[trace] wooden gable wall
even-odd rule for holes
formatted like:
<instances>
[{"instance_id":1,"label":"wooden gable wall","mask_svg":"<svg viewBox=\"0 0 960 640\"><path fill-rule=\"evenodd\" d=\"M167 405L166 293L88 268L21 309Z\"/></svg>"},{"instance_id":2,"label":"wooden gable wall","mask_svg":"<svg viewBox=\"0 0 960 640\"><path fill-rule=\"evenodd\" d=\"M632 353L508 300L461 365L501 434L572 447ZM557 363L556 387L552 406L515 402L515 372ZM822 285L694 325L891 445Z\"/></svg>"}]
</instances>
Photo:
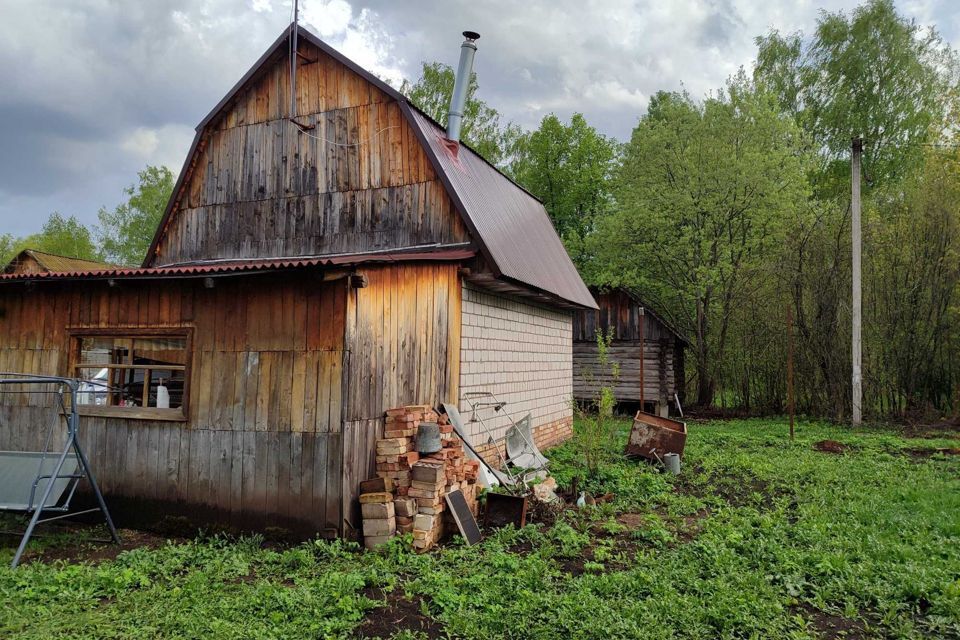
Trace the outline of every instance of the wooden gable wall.
<instances>
[{"instance_id":1,"label":"wooden gable wall","mask_svg":"<svg viewBox=\"0 0 960 640\"><path fill-rule=\"evenodd\" d=\"M187 174L178 204L157 247L154 266L209 259L262 258L347 253L469 241L468 233L396 101L355 73L308 42L301 42L297 82L297 122L304 126L303 133L287 118L290 104L289 60L280 54L207 126Z\"/></svg>"}]
</instances>

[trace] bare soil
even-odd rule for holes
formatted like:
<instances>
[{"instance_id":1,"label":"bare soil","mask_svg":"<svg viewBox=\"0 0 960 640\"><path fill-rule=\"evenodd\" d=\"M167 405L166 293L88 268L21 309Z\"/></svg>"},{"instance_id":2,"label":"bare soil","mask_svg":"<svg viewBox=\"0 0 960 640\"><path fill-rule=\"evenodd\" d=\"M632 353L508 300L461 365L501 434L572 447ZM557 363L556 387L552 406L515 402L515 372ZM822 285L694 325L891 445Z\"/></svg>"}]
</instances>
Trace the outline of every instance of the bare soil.
<instances>
[{"instance_id":1,"label":"bare soil","mask_svg":"<svg viewBox=\"0 0 960 640\"><path fill-rule=\"evenodd\" d=\"M813 444L814 450L826 453L839 454L843 454L852 448L834 440L822 440Z\"/></svg>"},{"instance_id":2,"label":"bare soil","mask_svg":"<svg viewBox=\"0 0 960 640\"><path fill-rule=\"evenodd\" d=\"M801 615L809 621L811 627L820 638L831 640L836 639L852 640L870 638L865 625L862 621L848 618L826 612L804 603L791 607L792 612Z\"/></svg>"},{"instance_id":3,"label":"bare soil","mask_svg":"<svg viewBox=\"0 0 960 640\"><path fill-rule=\"evenodd\" d=\"M407 599L401 590L396 589L386 594L380 589L374 587L365 589L364 595L372 600L383 600L385 604L369 612L356 631L356 638L391 638L399 631L408 630L424 634L429 638L447 638L442 623L422 614L420 597Z\"/></svg>"},{"instance_id":4,"label":"bare soil","mask_svg":"<svg viewBox=\"0 0 960 640\"><path fill-rule=\"evenodd\" d=\"M76 544L54 544L35 550L28 551L23 558L23 562L33 562L52 563L60 560L70 563L85 563L98 564L102 562L115 560L122 552L140 548L155 549L164 546L169 540L182 541L179 537L174 539L152 533L130 529L119 529L121 544L117 545L110 541L106 541L109 537L105 531L103 540L91 540L84 535L88 533L78 526L71 525L69 529L57 531L58 535L68 535L72 532L76 533L78 540Z\"/></svg>"}]
</instances>

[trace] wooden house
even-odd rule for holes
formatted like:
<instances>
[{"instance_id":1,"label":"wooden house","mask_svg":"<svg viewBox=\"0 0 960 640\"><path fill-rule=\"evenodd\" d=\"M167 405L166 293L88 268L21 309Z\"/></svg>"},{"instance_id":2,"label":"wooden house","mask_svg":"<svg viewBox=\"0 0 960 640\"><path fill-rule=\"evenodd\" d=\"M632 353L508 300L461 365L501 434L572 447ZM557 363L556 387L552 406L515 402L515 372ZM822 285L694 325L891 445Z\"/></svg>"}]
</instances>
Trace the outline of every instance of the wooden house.
<instances>
[{"instance_id":1,"label":"wooden house","mask_svg":"<svg viewBox=\"0 0 960 640\"><path fill-rule=\"evenodd\" d=\"M573 312L596 305L561 244L541 203L466 146L446 139L444 128L416 109L404 96L300 27L297 31L295 83L291 81L290 30L286 30L201 123L143 267L0 274L0 370L77 376L92 382L81 398L82 436L111 507L153 520L166 512L225 521L244 528L276 526L298 531L346 534L358 527L357 483L373 475L375 439L382 436L385 409L403 405L460 402L464 391L493 389L516 412L532 413L538 444L549 447L571 433ZM0 449L31 450L52 409L42 397L0 395Z\"/></svg>"},{"instance_id":2,"label":"wooden house","mask_svg":"<svg viewBox=\"0 0 960 640\"><path fill-rule=\"evenodd\" d=\"M684 351L688 341L634 292L624 288L602 289L590 288L600 308L595 310L580 310L574 317L574 396L580 402L588 402L595 398L602 386L612 387L617 403L624 407L641 407L665 416L670 406L675 406L677 397L682 404L684 396ZM610 365L617 364L618 372L615 376L611 366L603 367L599 364L597 335L598 331L611 338L608 352Z\"/></svg>"},{"instance_id":3,"label":"wooden house","mask_svg":"<svg viewBox=\"0 0 960 640\"><path fill-rule=\"evenodd\" d=\"M27 273L36 273L99 269L109 267L105 263L89 260L58 255L31 249L24 249L15 256L2 270L4 274Z\"/></svg>"}]
</instances>

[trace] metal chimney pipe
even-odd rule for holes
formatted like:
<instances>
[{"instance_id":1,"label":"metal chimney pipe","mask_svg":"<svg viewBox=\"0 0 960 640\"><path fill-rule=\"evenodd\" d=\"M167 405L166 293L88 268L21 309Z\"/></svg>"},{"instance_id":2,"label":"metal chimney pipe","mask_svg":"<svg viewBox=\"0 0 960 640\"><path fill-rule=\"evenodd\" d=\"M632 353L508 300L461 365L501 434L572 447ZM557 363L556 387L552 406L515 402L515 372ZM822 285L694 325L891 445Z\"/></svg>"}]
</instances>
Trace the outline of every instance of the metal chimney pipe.
<instances>
[{"instance_id":1,"label":"metal chimney pipe","mask_svg":"<svg viewBox=\"0 0 960 640\"><path fill-rule=\"evenodd\" d=\"M459 142L460 138L465 108L473 67L474 58L477 48L475 41L479 39L480 34L465 30L462 35L466 38L461 46L461 53L448 115L447 132L447 138L453 142Z\"/></svg>"}]
</instances>

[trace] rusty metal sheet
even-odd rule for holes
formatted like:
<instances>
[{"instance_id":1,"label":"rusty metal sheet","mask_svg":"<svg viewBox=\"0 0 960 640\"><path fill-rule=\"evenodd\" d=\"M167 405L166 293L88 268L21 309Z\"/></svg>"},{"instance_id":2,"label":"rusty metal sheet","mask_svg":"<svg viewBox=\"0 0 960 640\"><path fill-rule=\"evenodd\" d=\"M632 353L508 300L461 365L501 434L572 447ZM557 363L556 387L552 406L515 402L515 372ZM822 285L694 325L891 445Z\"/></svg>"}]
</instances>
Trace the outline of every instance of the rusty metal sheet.
<instances>
[{"instance_id":1,"label":"rusty metal sheet","mask_svg":"<svg viewBox=\"0 0 960 640\"><path fill-rule=\"evenodd\" d=\"M687 435L686 423L638 411L636 415L625 451L627 455L643 457L650 460L662 459L665 453L676 453L682 457Z\"/></svg>"}]
</instances>

